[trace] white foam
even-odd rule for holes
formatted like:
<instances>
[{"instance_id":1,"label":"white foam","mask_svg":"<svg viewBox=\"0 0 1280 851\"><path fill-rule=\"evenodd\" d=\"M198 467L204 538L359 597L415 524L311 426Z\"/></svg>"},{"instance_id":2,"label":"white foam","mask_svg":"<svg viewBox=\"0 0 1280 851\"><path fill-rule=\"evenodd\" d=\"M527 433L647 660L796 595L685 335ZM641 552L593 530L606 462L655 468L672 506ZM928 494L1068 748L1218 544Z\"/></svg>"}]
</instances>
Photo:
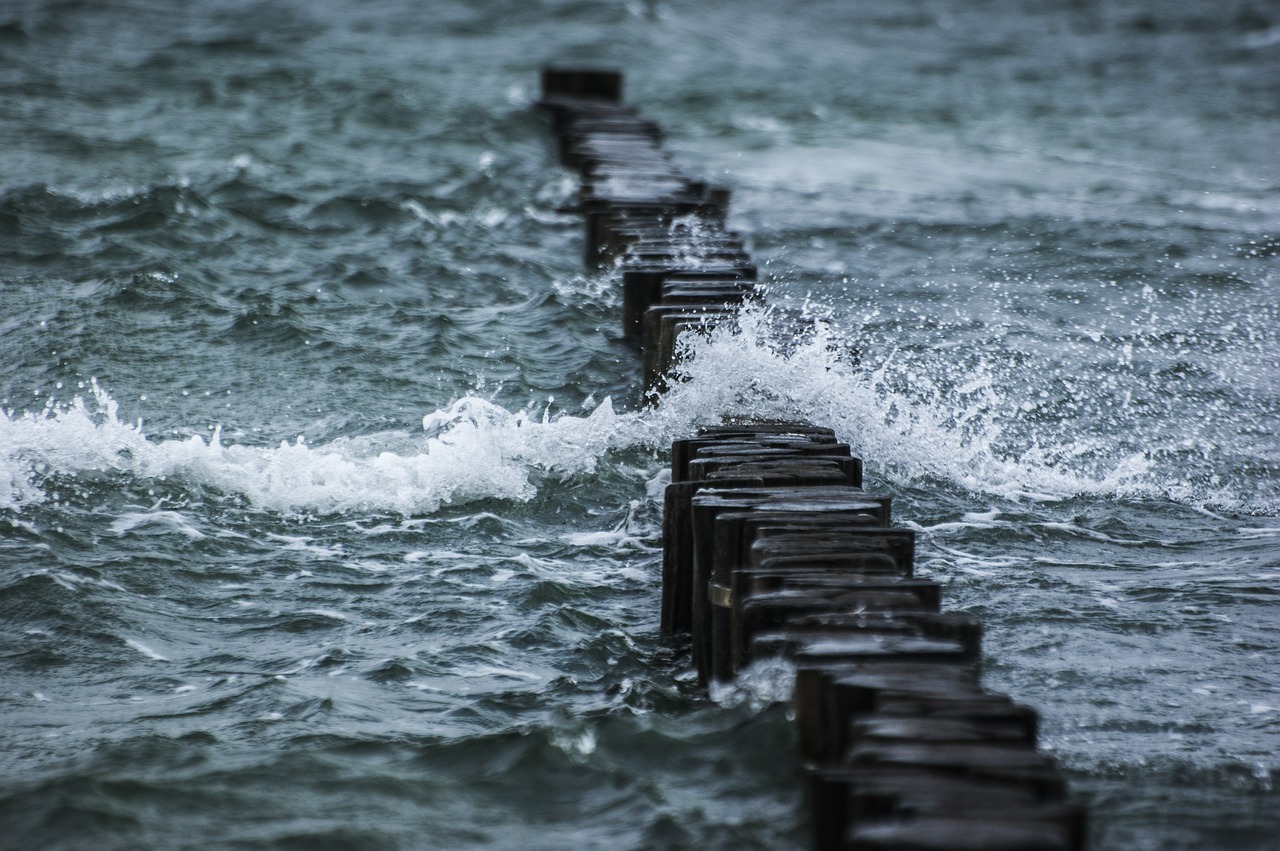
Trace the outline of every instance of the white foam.
<instances>
[{"instance_id":1,"label":"white foam","mask_svg":"<svg viewBox=\"0 0 1280 851\"><path fill-rule=\"evenodd\" d=\"M132 648L148 658L159 661L171 661L169 658L163 655L138 641L133 639L124 639L125 643Z\"/></svg>"},{"instance_id":2,"label":"white foam","mask_svg":"<svg viewBox=\"0 0 1280 851\"><path fill-rule=\"evenodd\" d=\"M153 512L131 513L123 514L112 523L111 532L122 536L139 530L165 532L173 532L184 536L191 540L199 540L207 537L187 518L178 511L155 511Z\"/></svg>"},{"instance_id":3,"label":"white foam","mask_svg":"<svg viewBox=\"0 0 1280 851\"><path fill-rule=\"evenodd\" d=\"M414 514L435 512L441 505L489 498L527 500L537 492L530 475L537 470L559 478L593 470L599 458L614 444L619 419L607 399L586 416L537 417L526 412L511 412L485 400L469 396L424 418L425 435L407 438L403 433L339 440L313 447L300 440L269 447L225 445L219 428L208 439L152 440L140 424L126 424L119 419L117 403L94 383L88 403L81 397L64 406L51 405L37 414L0 412L0 509L13 509L47 500L43 480L52 473L122 472L142 478L178 478L246 496L256 506L282 511L337 512L368 510ZM164 523L187 536L202 534L173 511L122 516L114 528L119 535Z\"/></svg>"},{"instance_id":4,"label":"white foam","mask_svg":"<svg viewBox=\"0 0 1280 851\"><path fill-rule=\"evenodd\" d=\"M797 417L834 428L875 475L899 482L948 482L971 492L1017 500L1054 501L1080 496L1169 498L1190 504L1211 504L1267 513L1275 508L1275 493L1251 497L1190 484L1181 472L1161 467L1157 452L1113 456L1114 444L1080 439L1067 445L1041 445L1016 434L1028 431L1020 405L1021 388L1001 386L995 372L979 365L971 376L949 388L918 372L909 355L888 355L874 365L860 366L849 361L847 343L827 324L818 320L813 334L802 340L781 339L769 331L770 317L765 310L748 308L741 313L736 327L719 327L704 338L689 337L691 354L680 367L683 379L664 397L660 410L649 418L649 442L658 445L689 430L691 423L715 421L725 414L746 413L792 419Z\"/></svg>"},{"instance_id":5,"label":"white foam","mask_svg":"<svg viewBox=\"0 0 1280 851\"><path fill-rule=\"evenodd\" d=\"M724 707L748 706L756 713L773 704L788 702L792 697L795 678L795 664L783 657L769 656L755 661L742 670L734 680L728 683L713 681L708 688L709 695L714 702Z\"/></svg>"},{"instance_id":6,"label":"white foam","mask_svg":"<svg viewBox=\"0 0 1280 851\"><path fill-rule=\"evenodd\" d=\"M1143 453L1105 461L1105 454L1085 446L1018 445L1004 434L1022 416L1016 388L1001 388L993 374L980 369L945 391L890 355L869 368L851 363L846 342L821 321L808 338L779 340L765 311L748 307L733 326L690 340L679 378L657 407L619 414L607 397L585 415L551 414L548 408L512 411L473 395L424 416L420 434L388 433L310 445L300 439L273 447L224 444L219 428L207 438L150 439L141 425L121 422L115 401L94 382L88 398L22 415L0 411L0 509L16 509L48 499L44 483L49 475L115 471L141 478L173 478L241 495L257 507L285 512L431 514L444 505L488 499L528 501L542 483L591 473L610 452L635 447L665 450L672 440L728 415L806 419L833 427L878 476L900 482L947 482L976 493L1020 500L1057 500L1079 495L1171 497L1190 504L1239 505L1243 500L1227 493L1209 493L1184 484ZM204 533L175 512L153 512L119 518L115 528L121 535L160 525L193 538ZM649 496L656 499L664 479L652 471L632 471L647 479ZM994 515L965 518L968 523L998 523ZM577 538L570 543L591 547L597 541Z\"/></svg>"},{"instance_id":7,"label":"white foam","mask_svg":"<svg viewBox=\"0 0 1280 851\"><path fill-rule=\"evenodd\" d=\"M718 329L693 349L693 357L681 366L687 381L676 385L664 401L656 426L668 425L674 437L690 421L709 420L746 410L759 416L800 417L832 427L862 457L886 475L907 480L927 478L948 480L969 490L1018 498L1047 499L1096 490L1104 485L1038 461L1032 452L1018 458L1005 457L996 448L1002 429L984 416L994 392L987 382L975 382L948 400L897 389L888 377L890 360L867 372L849 363L842 343L825 324L818 323L815 334L784 355L766 328L768 316L748 309L742 314L739 329Z\"/></svg>"}]
</instances>

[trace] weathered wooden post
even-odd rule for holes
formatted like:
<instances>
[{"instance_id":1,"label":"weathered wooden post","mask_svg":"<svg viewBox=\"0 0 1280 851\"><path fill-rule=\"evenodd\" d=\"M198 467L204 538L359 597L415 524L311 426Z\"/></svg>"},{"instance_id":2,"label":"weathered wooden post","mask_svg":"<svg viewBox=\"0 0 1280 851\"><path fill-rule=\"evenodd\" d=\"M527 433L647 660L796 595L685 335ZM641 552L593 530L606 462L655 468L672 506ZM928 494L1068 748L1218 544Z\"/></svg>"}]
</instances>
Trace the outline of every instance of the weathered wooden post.
<instances>
[{"instance_id":1,"label":"weathered wooden post","mask_svg":"<svg viewBox=\"0 0 1280 851\"><path fill-rule=\"evenodd\" d=\"M661 629L670 636L688 635L701 682L731 681L760 658L782 656L795 665L794 703L802 764L807 772L815 848L849 851L1073 851L1084 848L1084 812L1066 802L1065 786L1052 760L1036 750L1037 715L981 687L981 625L969 615L941 612L939 584L914 576L915 535L891 525L890 498L862 491L862 464L828 427L801 422L759 422L745 419L703 429L672 445L671 482L664 495ZM622 290L624 335L643 350L644 387L658 397L665 389L684 333L732 323L743 301L761 298L756 269L737 234L725 229L729 192L683 175L662 148L662 128L622 104L622 75L606 68L550 68L543 71L541 105L551 113L562 163L580 171L586 266L616 271Z\"/></svg>"}]
</instances>

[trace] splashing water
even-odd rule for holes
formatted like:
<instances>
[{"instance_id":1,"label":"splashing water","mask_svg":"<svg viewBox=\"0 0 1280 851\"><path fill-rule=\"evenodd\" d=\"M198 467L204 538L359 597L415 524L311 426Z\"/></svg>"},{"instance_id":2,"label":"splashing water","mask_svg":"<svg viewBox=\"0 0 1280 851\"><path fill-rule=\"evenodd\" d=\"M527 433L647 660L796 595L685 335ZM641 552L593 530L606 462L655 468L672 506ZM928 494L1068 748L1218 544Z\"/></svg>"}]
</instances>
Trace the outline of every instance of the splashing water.
<instances>
[{"instance_id":1,"label":"splashing water","mask_svg":"<svg viewBox=\"0 0 1280 851\"><path fill-rule=\"evenodd\" d=\"M890 350L875 364L856 364L849 359L847 342L831 323L820 318L800 337L778 334L776 316L764 307L747 306L733 325L683 339L683 357L671 390L651 409L619 413L608 398L584 416L533 410L512 411L473 394L424 416L421 435L390 432L309 445L300 437L272 448L224 444L220 426L207 439L155 440L146 435L142 421L131 424L120 420L118 403L95 381L88 401L79 396L66 405L49 404L39 413L0 412L0 507L13 509L45 499L41 481L51 473L120 472L144 479L179 479L238 494L264 509L329 513L361 509L411 514L436 512L441 506L492 498L526 502L536 494L539 477L559 481L593 471L607 453L637 447L662 450L674 439L725 416L800 417L832 425L877 474L905 482L945 482L971 492L1013 499L1060 500L1075 496L1172 497L1188 503L1244 503L1227 492L1199 490L1155 462L1150 451L1080 463L1093 445L1047 446L1009 435L1026 427L1012 389L999 386L996 372L982 365L948 387L916 374L909 360Z\"/></svg>"}]
</instances>

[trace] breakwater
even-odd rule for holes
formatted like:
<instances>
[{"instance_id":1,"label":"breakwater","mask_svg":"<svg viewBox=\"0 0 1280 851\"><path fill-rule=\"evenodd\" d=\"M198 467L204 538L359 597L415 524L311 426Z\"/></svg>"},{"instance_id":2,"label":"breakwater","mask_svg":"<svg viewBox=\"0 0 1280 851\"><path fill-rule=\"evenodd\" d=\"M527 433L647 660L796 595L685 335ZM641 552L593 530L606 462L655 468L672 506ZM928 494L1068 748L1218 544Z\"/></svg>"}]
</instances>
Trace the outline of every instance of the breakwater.
<instances>
[{"instance_id":1,"label":"breakwater","mask_svg":"<svg viewBox=\"0 0 1280 851\"><path fill-rule=\"evenodd\" d=\"M981 624L969 615L941 612L941 587L914 575L914 532L892 525L891 497L863 490L861 462L829 427L800 420L764 421L745 418L707 427L674 443L663 517L662 630L671 636L686 636L703 686L731 682L761 658L785 658L795 669L793 697L800 762L808 788L814 846L821 849L969 849L1019 851L1083 848L1085 813L1067 800L1065 785L1053 760L1037 749L1037 712L981 685ZM563 165L578 170L586 266L616 271L623 289L623 332L641 347L645 389L657 403L685 351L682 339L733 321L742 301L759 297L756 269L739 236L725 226L731 192L685 175L662 148L662 127L624 104L622 75L607 69L550 68L543 71L541 105L550 113Z\"/></svg>"}]
</instances>

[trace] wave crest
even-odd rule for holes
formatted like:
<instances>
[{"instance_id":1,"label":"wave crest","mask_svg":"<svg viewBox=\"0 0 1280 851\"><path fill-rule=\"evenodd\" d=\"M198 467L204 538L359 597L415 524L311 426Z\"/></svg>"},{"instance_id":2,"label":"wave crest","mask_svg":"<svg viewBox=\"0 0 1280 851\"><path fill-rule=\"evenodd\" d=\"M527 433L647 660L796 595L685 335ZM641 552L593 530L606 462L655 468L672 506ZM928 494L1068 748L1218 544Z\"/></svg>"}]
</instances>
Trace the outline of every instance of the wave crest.
<instances>
[{"instance_id":1,"label":"wave crest","mask_svg":"<svg viewBox=\"0 0 1280 851\"><path fill-rule=\"evenodd\" d=\"M490 400L470 395L423 417L421 434L385 433L309 445L300 438L271 448L223 444L221 430L180 440L150 439L141 424L121 421L116 402L94 381L88 398L30 413L0 412L0 509L16 509L46 500L42 482L53 473L117 472L143 478L176 478L243 496L256 507L287 512L340 513L354 510L411 514L433 513L443 505L490 499L526 501L536 496L540 479L562 480L591 472L612 452L637 447L661 450L699 426L729 416L803 418L830 426L865 460L874 477L905 483L953 486L975 493L1016 500L1059 500L1081 495L1172 499L1266 513L1277 506L1275 493L1246 494L1231 486L1203 486L1158 453L1121 451L1087 437L1066 445L1040 445L1015 388L1003 387L997 372L979 362L943 384L919 373L910 355L887 354L876 364L857 364L845 339L826 321L811 322L803 334L778 333L777 317L760 307L747 307L734 325L687 338L676 380L654 408L619 413L608 398L586 415L553 414L549 401L544 408L511 411Z\"/></svg>"}]
</instances>

